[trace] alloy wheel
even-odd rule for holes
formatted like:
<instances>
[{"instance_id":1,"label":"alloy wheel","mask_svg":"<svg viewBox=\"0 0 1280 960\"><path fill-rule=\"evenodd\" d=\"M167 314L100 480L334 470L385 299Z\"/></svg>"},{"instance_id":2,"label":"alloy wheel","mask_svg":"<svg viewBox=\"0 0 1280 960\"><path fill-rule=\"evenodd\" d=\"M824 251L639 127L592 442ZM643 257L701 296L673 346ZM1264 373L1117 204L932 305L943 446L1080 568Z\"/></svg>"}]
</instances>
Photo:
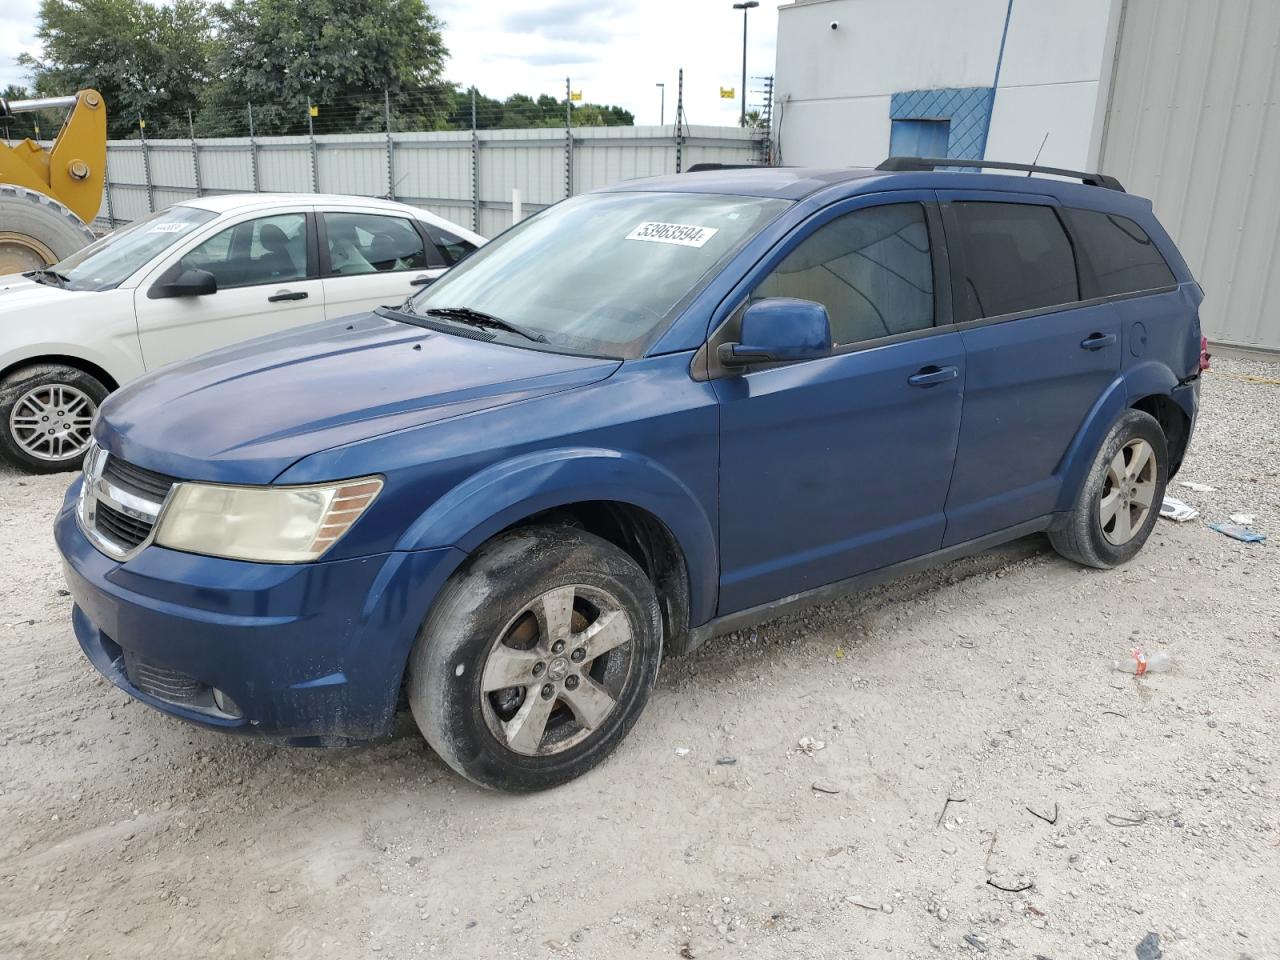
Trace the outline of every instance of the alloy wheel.
<instances>
[{"instance_id":1,"label":"alloy wheel","mask_svg":"<svg viewBox=\"0 0 1280 960\"><path fill-rule=\"evenodd\" d=\"M601 589L582 585L559 586L533 599L503 628L486 655L481 682L482 711L491 734L510 751L529 756L544 756L560 753L584 741L599 729L614 712L632 669L632 627L619 601Z\"/></svg>"},{"instance_id":2,"label":"alloy wheel","mask_svg":"<svg viewBox=\"0 0 1280 960\"><path fill-rule=\"evenodd\" d=\"M1107 466L1102 493L1099 503L1099 518L1103 534L1107 541L1117 547L1129 542L1143 526L1152 507L1156 488L1158 462L1153 448L1147 441L1139 438L1131 440L1120 449Z\"/></svg>"},{"instance_id":3,"label":"alloy wheel","mask_svg":"<svg viewBox=\"0 0 1280 960\"><path fill-rule=\"evenodd\" d=\"M24 452L37 459L52 462L71 460L79 456L87 449L91 436L90 427L97 406L88 395L76 387L61 383L45 383L32 388L20 396L12 408L9 425L12 438Z\"/></svg>"}]
</instances>

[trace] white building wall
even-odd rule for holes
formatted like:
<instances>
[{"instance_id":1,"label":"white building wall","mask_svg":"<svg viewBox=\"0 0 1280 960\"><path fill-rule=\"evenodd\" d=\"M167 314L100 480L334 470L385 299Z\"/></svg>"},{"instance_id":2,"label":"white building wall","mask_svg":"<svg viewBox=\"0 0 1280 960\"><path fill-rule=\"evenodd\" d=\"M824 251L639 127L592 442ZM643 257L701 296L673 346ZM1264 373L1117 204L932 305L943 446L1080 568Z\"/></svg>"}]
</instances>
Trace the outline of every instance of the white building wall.
<instances>
[{"instance_id":1,"label":"white building wall","mask_svg":"<svg viewBox=\"0 0 1280 960\"><path fill-rule=\"evenodd\" d=\"M891 129L890 106L893 93L927 89L991 87L995 79L1006 15L1010 18L985 154L988 158L1030 161L1048 131L1042 163L1078 166L1087 165L1104 62L1108 56L1108 25L1114 0L948 0L804 0L779 8L775 119L783 164L849 166L875 165L888 155Z\"/></svg>"},{"instance_id":2,"label":"white building wall","mask_svg":"<svg viewBox=\"0 0 1280 960\"><path fill-rule=\"evenodd\" d=\"M986 158L1030 163L1043 142L1040 164L1085 170L1095 164L1089 152L1102 75L1109 69L1107 35L1113 0L1073 0L1069 4L1052 0L1013 0L999 84L995 95Z\"/></svg>"}]
</instances>

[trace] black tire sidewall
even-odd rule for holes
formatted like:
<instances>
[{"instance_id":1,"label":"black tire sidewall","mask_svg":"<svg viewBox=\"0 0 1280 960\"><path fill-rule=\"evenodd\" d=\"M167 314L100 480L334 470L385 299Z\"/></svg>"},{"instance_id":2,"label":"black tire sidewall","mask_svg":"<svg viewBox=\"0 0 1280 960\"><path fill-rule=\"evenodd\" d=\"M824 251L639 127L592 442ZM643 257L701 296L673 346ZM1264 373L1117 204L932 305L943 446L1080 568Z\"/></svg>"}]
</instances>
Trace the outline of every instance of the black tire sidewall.
<instances>
[{"instance_id":1,"label":"black tire sidewall","mask_svg":"<svg viewBox=\"0 0 1280 960\"><path fill-rule=\"evenodd\" d=\"M0 184L0 223L6 224L4 229L31 237L48 248L53 254L57 263L96 240L92 230L67 207L48 195L12 184Z\"/></svg>"},{"instance_id":2,"label":"black tire sidewall","mask_svg":"<svg viewBox=\"0 0 1280 960\"><path fill-rule=\"evenodd\" d=\"M39 364L17 370L0 382L0 455L11 465L30 473L49 474L79 470L82 464L84 453L70 459L58 461L42 460L27 453L12 434L10 418L14 407L21 397L36 387L59 384L75 388L86 394L98 410L109 393L107 387L89 373L76 368L59 364Z\"/></svg>"},{"instance_id":3,"label":"black tire sidewall","mask_svg":"<svg viewBox=\"0 0 1280 960\"><path fill-rule=\"evenodd\" d=\"M1128 562L1142 549L1157 521L1169 473L1167 442L1159 423L1146 412L1131 409L1126 411L1112 429L1100 450L1091 470L1073 519L1080 525L1088 548L1105 567L1113 567ZM1152 446L1157 462L1157 477L1152 505L1141 527L1127 543L1120 545L1111 544L1103 533L1100 515L1100 505L1108 465L1124 445L1135 439L1143 439Z\"/></svg>"},{"instance_id":4,"label":"black tire sidewall","mask_svg":"<svg viewBox=\"0 0 1280 960\"><path fill-rule=\"evenodd\" d=\"M627 734L640 715L655 681L661 656L662 629L658 603L651 583L635 561L617 547L587 532L565 527L531 527L502 535L477 552L449 581L420 632L410 659L408 687L411 710L429 744L454 769L479 785L518 793L550 788L575 778L601 762ZM561 753L548 756L527 756L510 751L494 737L484 717L480 687L484 662L493 640L518 611L537 596L556 587L576 583L603 589L618 600L632 627L631 668L617 705L600 731Z\"/></svg>"}]
</instances>

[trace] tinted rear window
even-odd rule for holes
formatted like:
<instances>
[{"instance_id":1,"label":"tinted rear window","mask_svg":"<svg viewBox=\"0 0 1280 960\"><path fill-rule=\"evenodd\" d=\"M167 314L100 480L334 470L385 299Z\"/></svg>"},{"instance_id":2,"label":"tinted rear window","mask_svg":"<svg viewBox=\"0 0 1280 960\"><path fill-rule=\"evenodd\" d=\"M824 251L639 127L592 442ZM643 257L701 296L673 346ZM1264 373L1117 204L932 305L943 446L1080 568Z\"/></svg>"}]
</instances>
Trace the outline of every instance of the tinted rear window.
<instances>
[{"instance_id":1,"label":"tinted rear window","mask_svg":"<svg viewBox=\"0 0 1280 960\"><path fill-rule=\"evenodd\" d=\"M961 320L990 317L1074 302L1080 299L1074 256L1070 242L1052 206L994 202L956 202L952 204L960 231L966 269L959 294Z\"/></svg>"},{"instance_id":2,"label":"tinted rear window","mask_svg":"<svg viewBox=\"0 0 1280 960\"><path fill-rule=\"evenodd\" d=\"M1118 215L1067 208L1064 212L1073 235L1092 268L1092 276L1084 275L1085 298L1129 293L1172 286L1177 282L1161 253L1144 230L1133 220Z\"/></svg>"}]
</instances>

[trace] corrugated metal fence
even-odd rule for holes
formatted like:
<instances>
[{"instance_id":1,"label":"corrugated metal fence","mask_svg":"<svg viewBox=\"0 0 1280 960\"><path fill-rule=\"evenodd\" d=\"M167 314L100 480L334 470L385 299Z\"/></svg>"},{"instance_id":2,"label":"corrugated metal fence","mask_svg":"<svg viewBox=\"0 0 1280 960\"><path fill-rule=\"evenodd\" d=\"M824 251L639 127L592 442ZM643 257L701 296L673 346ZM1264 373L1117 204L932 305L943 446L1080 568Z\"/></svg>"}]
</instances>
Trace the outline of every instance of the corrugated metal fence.
<instances>
[{"instance_id":1,"label":"corrugated metal fence","mask_svg":"<svg viewBox=\"0 0 1280 960\"><path fill-rule=\"evenodd\" d=\"M1274 167L1280 146L1280 2L1201 2L1197 0L1121 0L1120 30L1101 153L1101 169L1117 176L1130 190L1151 198L1157 215L1173 236L1207 295L1201 311L1206 334L1217 343L1280 351L1280 179Z\"/></svg>"},{"instance_id":2,"label":"corrugated metal fence","mask_svg":"<svg viewBox=\"0 0 1280 960\"><path fill-rule=\"evenodd\" d=\"M412 133L382 133L222 139L109 141L108 180L98 225L108 227L198 195L237 192L311 192L387 197L420 206L490 237L511 224L513 189L518 189L525 215L573 194L636 177L679 172L698 162L757 163L761 147L756 133L735 127L685 126L678 135L675 125L643 127L582 127L567 131L553 128Z\"/></svg>"}]
</instances>

